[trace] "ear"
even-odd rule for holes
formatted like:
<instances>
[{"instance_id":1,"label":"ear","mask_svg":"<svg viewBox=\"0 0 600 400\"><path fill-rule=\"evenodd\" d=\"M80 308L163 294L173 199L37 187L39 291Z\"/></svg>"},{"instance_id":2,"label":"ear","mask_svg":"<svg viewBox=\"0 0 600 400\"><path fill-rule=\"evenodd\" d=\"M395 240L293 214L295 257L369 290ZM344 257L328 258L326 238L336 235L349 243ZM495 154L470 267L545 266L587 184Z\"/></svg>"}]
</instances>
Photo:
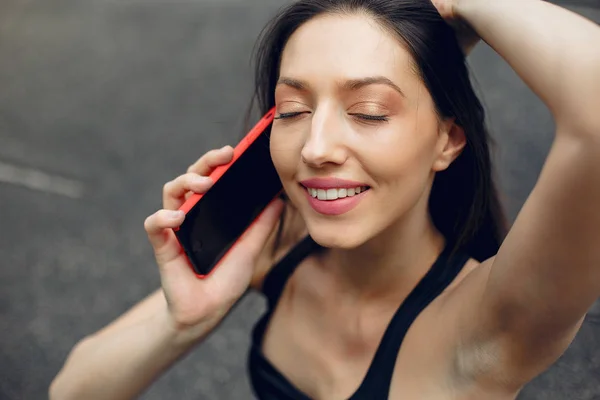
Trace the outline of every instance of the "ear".
<instances>
[{"instance_id":1,"label":"ear","mask_svg":"<svg viewBox=\"0 0 600 400\"><path fill-rule=\"evenodd\" d=\"M451 164L461 153L466 145L466 136L463 128L457 125L454 118L440 122L440 128L438 138L437 156L433 165L433 170L437 172L447 169Z\"/></svg>"}]
</instances>

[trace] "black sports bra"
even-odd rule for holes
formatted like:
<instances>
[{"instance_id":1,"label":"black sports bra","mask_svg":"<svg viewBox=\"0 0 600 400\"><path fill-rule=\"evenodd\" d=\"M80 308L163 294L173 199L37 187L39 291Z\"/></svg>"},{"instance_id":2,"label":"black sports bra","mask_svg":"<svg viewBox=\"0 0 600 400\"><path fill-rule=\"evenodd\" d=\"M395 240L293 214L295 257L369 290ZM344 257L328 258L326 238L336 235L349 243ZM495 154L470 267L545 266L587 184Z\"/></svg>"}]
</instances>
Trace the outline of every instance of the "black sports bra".
<instances>
[{"instance_id":1,"label":"black sports bra","mask_svg":"<svg viewBox=\"0 0 600 400\"><path fill-rule=\"evenodd\" d=\"M427 273L398 308L384 334L365 377L357 390L348 400L383 400L388 398L390 388L397 356L404 338L410 326L422 311L453 281L469 258L465 253L450 254L451 246L447 245L443 251ZM288 279L293 273L297 265L307 256L321 248L308 236L301 242L283 259L275 266L265 278L263 285L263 291L267 298L267 311L254 327L248 362L249 374L253 392L259 400L311 400L308 396L297 388L266 359L262 352L262 343L266 328Z\"/></svg>"}]
</instances>

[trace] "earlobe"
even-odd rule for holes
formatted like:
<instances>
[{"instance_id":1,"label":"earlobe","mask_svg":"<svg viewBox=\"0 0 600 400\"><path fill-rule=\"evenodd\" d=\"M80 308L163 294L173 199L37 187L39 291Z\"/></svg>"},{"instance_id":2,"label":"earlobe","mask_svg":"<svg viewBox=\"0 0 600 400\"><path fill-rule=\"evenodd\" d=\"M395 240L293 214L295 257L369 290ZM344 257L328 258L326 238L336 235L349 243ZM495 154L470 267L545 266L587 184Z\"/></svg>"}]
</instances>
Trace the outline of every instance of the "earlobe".
<instances>
[{"instance_id":1,"label":"earlobe","mask_svg":"<svg viewBox=\"0 0 600 400\"><path fill-rule=\"evenodd\" d=\"M452 163L461 153L466 145L466 136L463 128L457 125L452 119L444 122L440 127L440 150L433 166L434 171L438 172L447 169Z\"/></svg>"}]
</instances>

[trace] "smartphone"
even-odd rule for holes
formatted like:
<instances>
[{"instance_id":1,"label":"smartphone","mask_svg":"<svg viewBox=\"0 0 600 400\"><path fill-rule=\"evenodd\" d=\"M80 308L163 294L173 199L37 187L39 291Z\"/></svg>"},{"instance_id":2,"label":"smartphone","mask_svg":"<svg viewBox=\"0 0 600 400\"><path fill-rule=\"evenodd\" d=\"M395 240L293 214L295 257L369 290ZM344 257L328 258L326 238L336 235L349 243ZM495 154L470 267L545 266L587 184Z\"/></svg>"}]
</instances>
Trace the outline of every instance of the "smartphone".
<instances>
[{"instance_id":1,"label":"smartphone","mask_svg":"<svg viewBox=\"0 0 600 400\"><path fill-rule=\"evenodd\" d=\"M282 184L272 162L269 147L269 136L267 132L273 121L275 113L275 107L266 113L234 149L234 155L231 163L216 168L210 176L215 183L205 194L194 194L179 208L187 214L183 224L174 230L177 238L185 253L196 276L203 279L209 276L217 267L219 263L240 237L253 223L270 202L282 192Z\"/></svg>"}]
</instances>

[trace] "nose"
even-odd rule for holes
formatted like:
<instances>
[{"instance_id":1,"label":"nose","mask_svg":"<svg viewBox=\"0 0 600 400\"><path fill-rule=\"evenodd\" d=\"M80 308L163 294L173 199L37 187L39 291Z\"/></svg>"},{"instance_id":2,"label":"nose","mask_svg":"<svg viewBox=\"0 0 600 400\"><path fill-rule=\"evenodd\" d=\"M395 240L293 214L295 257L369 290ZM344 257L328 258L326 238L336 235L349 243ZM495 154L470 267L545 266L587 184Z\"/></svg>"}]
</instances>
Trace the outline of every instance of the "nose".
<instances>
[{"instance_id":1,"label":"nose","mask_svg":"<svg viewBox=\"0 0 600 400\"><path fill-rule=\"evenodd\" d=\"M346 161L347 157L347 151L343 143L342 120L333 112L324 110L321 112L316 111L313 115L310 132L302 150L301 155L303 162L311 167L320 168L329 164L340 165Z\"/></svg>"}]
</instances>

